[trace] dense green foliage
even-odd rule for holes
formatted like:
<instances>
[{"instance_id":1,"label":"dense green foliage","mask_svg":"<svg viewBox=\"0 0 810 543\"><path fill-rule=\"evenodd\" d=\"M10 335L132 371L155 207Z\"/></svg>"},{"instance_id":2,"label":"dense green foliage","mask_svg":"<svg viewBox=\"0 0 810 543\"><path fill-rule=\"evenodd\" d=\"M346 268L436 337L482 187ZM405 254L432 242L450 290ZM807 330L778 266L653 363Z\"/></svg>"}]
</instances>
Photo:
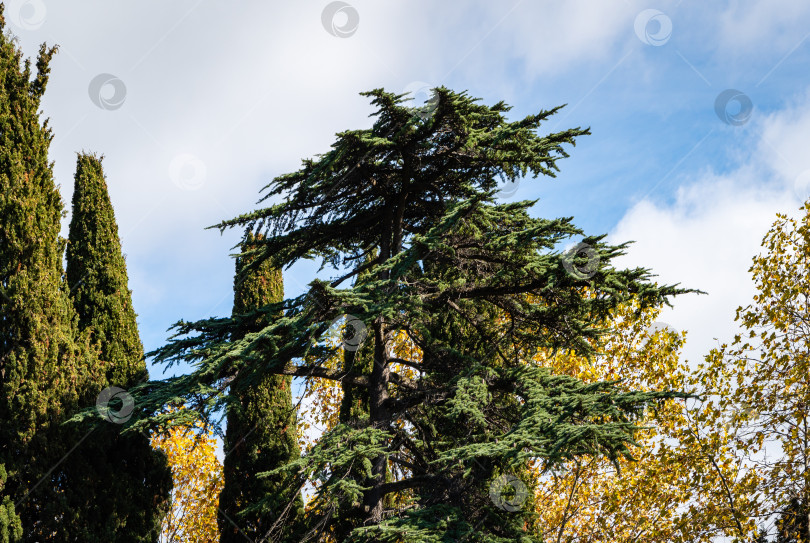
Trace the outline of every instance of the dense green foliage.
<instances>
[{"instance_id":1,"label":"dense green foliage","mask_svg":"<svg viewBox=\"0 0 810 543\"><path fill-rule=\"evenodd\" d=\"M39 108L48 79L50 60L56 50L41 46L34 72L30 60L23 60L15 44L5 32L4 19L0 16L0 200L0 365L0 461L8 472L6 492L16 504L23 525L25 541L43 541L66 525L70 512L66 505L59 468L63 457L87 435L77 428L59 425L79 407L93 405L96 401L86 385L100 377L96 355L78 329L75 315L63 277L64 240L59 236L63 205L54 181L48 151L52 136L47 124L40 119Z\"/></svg>"},{"instance_id":2,"label":"dense green foliage","mask_svg":"<svg viewBox=\"0 0 810 543\"><path fill-rule=\"evenodd\" d=\"M16 513L14 504L9 496L3 495L3 488L7 479L7 474L4 466L0 464L0 543L14 543L20 540L22 536L22 527L20 519Z\"/></svg>"},{"instance_id":3,"label":"dense green foliage","mask_svg":"<svg viewBox=\"0 0 810 543\"><path fill-rule=\"evenodd\" d=\"M356 428L368 424L369 412L369 395L366 387L348 382L341 382L342 395L338 418L341 424ZM374 350L373 339L366 339L363 343L359 344L357 349L344 349L342 372L347 373L351 372L367 378L372 372ZM331 531L336 540L343 541L356 528L362 525L364 516L349 504L344 503L335 509L330 524ZM355 484L365 486L371 482L366 474L355 472L349 476ZM358 331L352 331L350 326L346 323L343 335L348 341L352 341Z\"/></svg>"},{"instance_id":4,"label":"dense green foliage","mask_svg":"<svg viewBox=\"0 0 810 543\"><path fill-rule=\"evenodd\" d=\"M67 254L66 276L73 287L70 292L82 331L87 331L99 357L98 366L104 373L86 386L95 397L105 388L113 386L126 389L147 379L146 367L128 283L128 275L100 157L80 153L77 162ZM164 453L152 449L147 436L140 434L120 435L120 425L110 422L93 432L65 461L62 467L66 502L74 517L68 525L77 530L69 535L76 540L96 538L108 541L157 542L162 518L168 510L171 476ZM97 487L96 481L106 481L103 486Z\"/></svg>"},{"instance_id":5,"label":"dense green foliage","mask_svg":"<svg viewBox=\"0 0 810 543\"><path fill-rule=\"evenodd\" d=\"M146 379L146 367L129 288L125 259L123 255L113 208L109 196L100 158L82 152L77 159L67 253L66 275L81 328L90 330L93 342L99 347L99 357L106 374L105 383L126 388Z\"/></svg>"},{"instance_id":6,"label":"dense green foliage","mask_svg":"<svg viewBox=\"0 0 810 543\"><path fill-rule=\"evenodd\" d=\"M192 374L141 387L154 414L168 401L184 399L206 413L226 403L224 393L234 376L257 382L269 374L322 377L361 387L368 397L368 416L336 425L302 458L276 469L316 483L310 539L331 531L336 512L349 509L364 521L346 540L437 541L466 534L474 541L533 541L530 510L505 513L490 498L490 483L500 474L522 474L532 458L552 462L581 455L627 456L638 418L649 403L675 394L621 392L610 383L584 384L573 378L554 376L528 362L537 349L545 347L593 352L588 338L599 338L605 331L591 326L634 297L645 308L687 290L650 284L647 269L615 270L609 263L626 247L603 244L603 236L583 238L596 261L558 252L558 243L584 234L567 219L538 219L528 215L533 202L497 203L498 176L514 181L524 176L555 175L558 158L568 156L563 146L588 132L577 128L540 137L535 131L557 108L510 123L503 115L510 109L503 102L487 107L464 95L441 87L421 112L405 106L403 97L378 90L366 93L378 108L373 128L341 132L329 153L304 161L300 171L278 177L269 185L266 198L281 197L281 202L217 225L222 229L241 225L265 236L248 269L271 257L275 265L290 266L302 258L314 258L337 271L334 281L313 280L306 294L244 315L177 325L177 335L154 355L159 362L189 361L197 368ZM336 370L328 366L341 349L321 339L337 318L348 314L366 325L372 347L370 373L360 366ZM392 354L392 337L402 333L420 349L420 359L399 359ZM278 310L284 315L234 341L232 333ZM158 414L134 427L162 423L168 416ZM417 378L406 377L403 367L415 369ZM398 507L387 507L396 496Z\"/></svg>"},{"instance_id":7,"label":"dense green foliage","mask_svg":"<svg viewBox=\"0 0 810 543\"><path fill-rule=\"evenodd\" d=\"M222 543L242 542L244 538L259 539L270 533L273 541L297 541L296 529L302 521L303 503L297 484L288 476L282 474L258 479L255 474L269 471L298 457L300 453L297 442L295 409L292 404L291 377L267 373L254 383L242 381L238 374L230 384L230 395L227 410L227 426L224 444L226 455L224 459L224 484L219 503L219 521ZM233 315L242 315L283 300L283 282L281 271L267 259L259 266L242 274L254 256L238 256L236 263ZM256 240L249 234L241 247L246 252L256 247ZM255 323L253 330L258 329L279 315L267 315ZM235 331L235 337L243 337L250 329Z\"/></svg>"}]
</instances>

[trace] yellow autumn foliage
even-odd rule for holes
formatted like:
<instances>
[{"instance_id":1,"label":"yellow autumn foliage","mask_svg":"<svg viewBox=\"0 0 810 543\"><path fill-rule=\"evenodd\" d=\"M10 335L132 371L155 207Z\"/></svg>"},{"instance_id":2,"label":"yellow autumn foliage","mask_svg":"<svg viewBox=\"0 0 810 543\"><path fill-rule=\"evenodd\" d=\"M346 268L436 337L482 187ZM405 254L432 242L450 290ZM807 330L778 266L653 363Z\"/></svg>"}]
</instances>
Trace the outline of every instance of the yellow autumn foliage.
<instances>
[{"instance_id":1,"label":"yellow autumn foliage","mask_svg":"<svg viewBox=\"0 0 810 543\"><path fill-rule=\"evenodd\" d=\"M173 485L170 511L164 520L160 539L160 543L219 543L219 534L217 520L219 496L223 485L223 476L222 465L215 453L217 444L212 432L204 429L202 424L198 423L191 427L174 427L152 437L152 444L166 453L172 471Z\"/></svg>"},{"instance_id":2,"label":"yellow autumn foliage","mask_svg":"<svg viewBox=\"0 0 810 543\"><path fill-rule=\"evenodd\" d=\"M702 396L698 399L662 402L644 421L645 429L639 433L632 460L619 460L615 465L600 458L582 458L549 471L540 463L534 468L539 484L536 510L540 518L539 525L547 541L563 542L646 543L707 543L721 536L733 541L747 540L756 530L755 491L760 479L757 473L749 468L726 423L725 414L705 393L708 385L678 355L686 336L653 321L661 310L651 309L639 312L635 307L623 307L609 324L611 329L598 354L590 359L570 353L538 353L535 362L549 367L555 372L575 376L586 381L615 380L626 390L670 390L691 392ZM725 389L712 389L713 394L728 392L728 382Z\"/></svg>"}]
</instances>

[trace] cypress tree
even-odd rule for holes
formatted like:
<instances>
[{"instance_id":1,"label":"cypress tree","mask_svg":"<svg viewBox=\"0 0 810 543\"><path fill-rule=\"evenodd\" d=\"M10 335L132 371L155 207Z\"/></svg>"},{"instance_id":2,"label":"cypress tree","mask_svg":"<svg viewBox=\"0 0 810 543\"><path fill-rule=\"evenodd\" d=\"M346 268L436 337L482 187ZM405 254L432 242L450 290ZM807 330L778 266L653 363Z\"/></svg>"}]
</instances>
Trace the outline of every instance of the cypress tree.
<instances>
[{"instance_id":1,"label":"cypress tree","mask_svg":"<svg viewBox=\"0 0 810 543\"><path fill-rule=\"evenodd\" d=\"M220 496L220 543L244 542L246 534L252 541L270 535L273 541L296 541L303 511L303 501L295 481L288 476L279 474L269 477L256 477L260 473L267 472L298 458L300 452L297 440L296 419L291 390L292 380L290 376L266 374L256 383L246 382L238 375L231 381L224 446L226 453L224 460L224 486ZM263 261L259 266L251 268L250 264L256 257L249 254L256 246L257 240L249 233L242 244L242 253L236 260L233 315L244 315L283 300L283 280L281 272L270 260ZM263 315L248 327L235 332L236 337L241 337L251 329L259 329L280 315L276 313Z\"/></svg>"},{"instance_id":2,"label":"cypress tree","mask_svg":"<svg viewBox=\"0 0 810 543\"><path fill-rule=\"evenodd\" d=\"M105 372L105 384L128 388L147 378L143 347L140 339L128 284L128 276L115 218L102 166L102 159L91 154L81 153L77 158L67 252L66 274L74 306L78 315L80 328L89 330L94 344L98 345L100 362Z\"/></svg>"},{"instance_id":3,"label":"cypress tree","mask_svg":"<svg viewBox=\"0 0 810 543\"><path fill-rule=\"evenodd\" d=\"M147 379L147 370L128 283L128 275L100 157L82 153L77 160L67 252L67 278L80 329L88 334L98 353L98 367L103 373L87 385L88 392L95 396L108 387L130 388ZM67 499L73 513L74 539L96 538L108 541L157 542L163 517L168 510L171 474L165 454L152 448L145 434L120 435L120 425L109 423L98 428L65 463L63 471Z\"/></svg>"},{"instance_id":4,"label":"cypress tree","mask_svg":"<svg viewBox=\"0 0 810 543\"><path fill-rule=\"evenodd\" d=\"M633 298L644 308L689 290L653 284L648 269L616 269L610 264L628 246L605 244L603 236L587 236L567 218L548 219L531 217L532 201L503 204L496 200L500 178L555 176L567 147L589 131L577 128L540 136L537 131L559 108L508 122L503 101L488 107L465 94L438 87L425 112L405 106L405 97L379 89L366 93L378 109L372 128L340 132L331 150L269 183L264 199L278 197L277 203L222 223L217 228L244 227L265 235L255 255L286 268L301 259L314 259L338 272L329 280L313 279L306 293L271 307L284 315L236 341L228 334L263 313L178 324L172 341L155 353L159 362L195 362L198 370L184 378L153 384L145 401L154 413L172 397L203 398L200 409L213 410L224 402L218 382L234 375L256 382L268 374L323 377L362 388L368 399L368 416L340 424L325 434L307 455L279 469L318 483L309 536L316 540L333 529L337 512L347 507L362 520L341 540L403 542L470 540L480 542L539 541L539 535L527 532L535 517L530 507L504 510L499 475L522 476L528 462L539 459L551 463L592 455L614 459L626 455L647 405L682 395L676 392L625 392L612 383L585 383L567 376L557 376L531 361L538 349L564 349L593 355L592 339L598 341L607 331L594 326ZM337 348L321 340L336 316L350 314L368 326L372 368L331 369ZM399 359L391 342L403 333L420 348L420 356ZM559 252L558 244L580 235L589 249L587 257ZM395 368L412 367L418 376L412 380Z\"/></svg>"},{"instance_id":5,"label":"cypress tree","mask_svg":"<svg viewBox=\"0 0 810 543\"><path fill-rule=\"evenodd\" d=\"M22 527L19 516L16 514L14 504L9 496L4 495L3 491L7 478L7 474L4 466L0 464L0 543L15 543L19 541L22 536Z\"/></svg>"},{"instance_id":6,"label":"cypress tree","mask_svg":"<svg viewBox=\"0 0 810 543\"><path fill-rule=\"evenodd\" d=\"M49 63L56 49L41 45L34 72L29 59L24 60L14 41L5 32L5 22L0 4L0 462L8 472L5 492L10 496L22 521L24 541L51 540L72 514L66 504L61 469L72 448L87 436L77 427L60 426L78 407L94 405L95 399L86 386L99 375L94 351L89 346L86 336L79 332L74 311L63 278L64 241L59 235L63 207L60 195L53 181L52 164L48 159L48 149L52 136L46 121L40 120L39 107L48 81Z\"/></svg>"}]
</instances>

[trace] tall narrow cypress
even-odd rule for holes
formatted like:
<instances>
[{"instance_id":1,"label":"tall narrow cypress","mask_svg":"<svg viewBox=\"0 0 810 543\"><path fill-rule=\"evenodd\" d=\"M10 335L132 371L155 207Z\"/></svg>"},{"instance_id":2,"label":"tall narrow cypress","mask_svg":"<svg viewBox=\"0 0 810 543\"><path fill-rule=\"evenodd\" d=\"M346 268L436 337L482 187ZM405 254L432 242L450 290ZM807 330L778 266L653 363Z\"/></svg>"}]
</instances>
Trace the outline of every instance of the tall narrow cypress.
<instances>
[{"instance_id":1,"label":"tall narrow cypress","mask_svg":"<svg viewBox=\"0 0 810 543\"><path fill-rule=\"evenodd\" d=\"M148 377L128 282L128 276L113 209L109 196L100 158L89 154L79 154L77 162L67 254L67 279L81 330L86 331L99 354L98 368L103 372L86 387L95 396L106 387L130 388ZM141 434L119 435L120 425L110 423L96 430L65 463L66 493L74 516L75 534L110 541L157 542L162 519L168 510L171 475L165 454L152 448L147 437Z\"/></svg>"},{"instance_id":2,"label":"tall narrow cypress","mask_svg":"<svg viewBox=\"0 0 810 543\"><path fill-rule=\"evenodd\" d=\"M93 341L100 349L99 357L105 371L105 382L125 389L144 380L147 374L143 348L140 338L128 283L128 276L115 218L100 158L90 154L78 154L72 203L72 215L69 230L66 273L73 303L79 318L80 328L89 330Z\"/></svg>"},{"instance_id":3,"label":"tall narrow cypress","mask_svg":"<svg viewBox=\"0 0 810 543\"><path fill-rule=\"evenodd\" d=\"M296 417L292 402L291 377L267 374L257 383L246 382L237 375L230 385L230 395L227 410L227 426L224 444L224 485L220 498L220 515L221 543L243 542L245 538L260 539L270 534L273 541L296 541L296 530L303 514L303 502L297 487L289 477L281 475L260 478L256 475L277 468L300 456L296 433ZM242 254L236 259L233 316L246 315L267 305L283 301L283 281L281 271L266 259L260 266L250 269L249 265L253 259L247 252L254 248L257 240L249 233L242 244ZM276 315L264 315L249 320L252 324L236 333L240 335L265 327Z\"/></svg>"},{"instance_id":4,"label":"tall narrow cypress","mask_svg":"<svg viewBox=\"0 0 810 543\"><path fill-rule=\"evenodd\" d=\"M63 205L54 180L48 150L52 135L47 123L40 118L39 107L48 81L49 63L56 49L41 46L34 71L30 60L24 60L14 41L5 33L5 23L0 4L0 462L8 472L4 493L10 496L22 521L24 541L59 540L60 527L69 524L71 512L66 506L63 481L60 477L63 460L86 435L80 429L60 425L80 406L92 405L95 400L88 392L86 384L98 376L94 353L77 329L75 315L63 279L64 240L59 236Z\"/></svg>"}]
</instances>

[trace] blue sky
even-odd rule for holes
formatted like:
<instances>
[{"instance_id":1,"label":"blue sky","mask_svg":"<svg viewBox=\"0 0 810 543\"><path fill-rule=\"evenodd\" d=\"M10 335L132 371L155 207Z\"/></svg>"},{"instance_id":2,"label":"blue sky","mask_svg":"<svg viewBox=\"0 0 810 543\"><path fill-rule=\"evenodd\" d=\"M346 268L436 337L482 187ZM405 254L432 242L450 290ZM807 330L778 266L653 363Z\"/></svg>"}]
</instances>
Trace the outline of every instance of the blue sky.
<instances>
[{"instance_id":1,"label":"blue sky","mask_svg":"<svg viewBox=\"0 0 810 543\"><path fill-rule=\"evenodd\" d=\"M706 290L710 295L682 297L661 319L690 334L684 355L695 362L715 343L732 337L734 308L748 303L753 292L747 269L777 211L793 214L810 191L810 3L796 0L707 2L685 1L490 1L354 0L337 5L321 0L228 3L202 0L81 1L21 0L6 3L7 26L29 56L44 42L60 45L43 107L55 133L51 154L65 203L70 201L76 151L101 152L128 265L142 337L148 350L163 344L171 323L231 313L233 262L228 256L239 232L221 234L203 228L253 208L263 184L298 167L301 159L327 150L337 131L370 126L368 101L357 93L380 86L397 92L436 84L465 91L489 104L502 100L512 105L512 119L565 103L570 104L545 127L548 131L588 125L594 135L582 138L556 179L525 180L511 199L537 199L536 216L570 216L590 234L609 233L612 241L637 240L621 264L651 267L663 280ZM753 105L749 112L733 101L721 113L744 120L737 127L720 119L714 102L727 89L736 89ZM311 278L314 267L303 264L285 273L286 294L295 296Z\"/></svg>"}]
</instances>

